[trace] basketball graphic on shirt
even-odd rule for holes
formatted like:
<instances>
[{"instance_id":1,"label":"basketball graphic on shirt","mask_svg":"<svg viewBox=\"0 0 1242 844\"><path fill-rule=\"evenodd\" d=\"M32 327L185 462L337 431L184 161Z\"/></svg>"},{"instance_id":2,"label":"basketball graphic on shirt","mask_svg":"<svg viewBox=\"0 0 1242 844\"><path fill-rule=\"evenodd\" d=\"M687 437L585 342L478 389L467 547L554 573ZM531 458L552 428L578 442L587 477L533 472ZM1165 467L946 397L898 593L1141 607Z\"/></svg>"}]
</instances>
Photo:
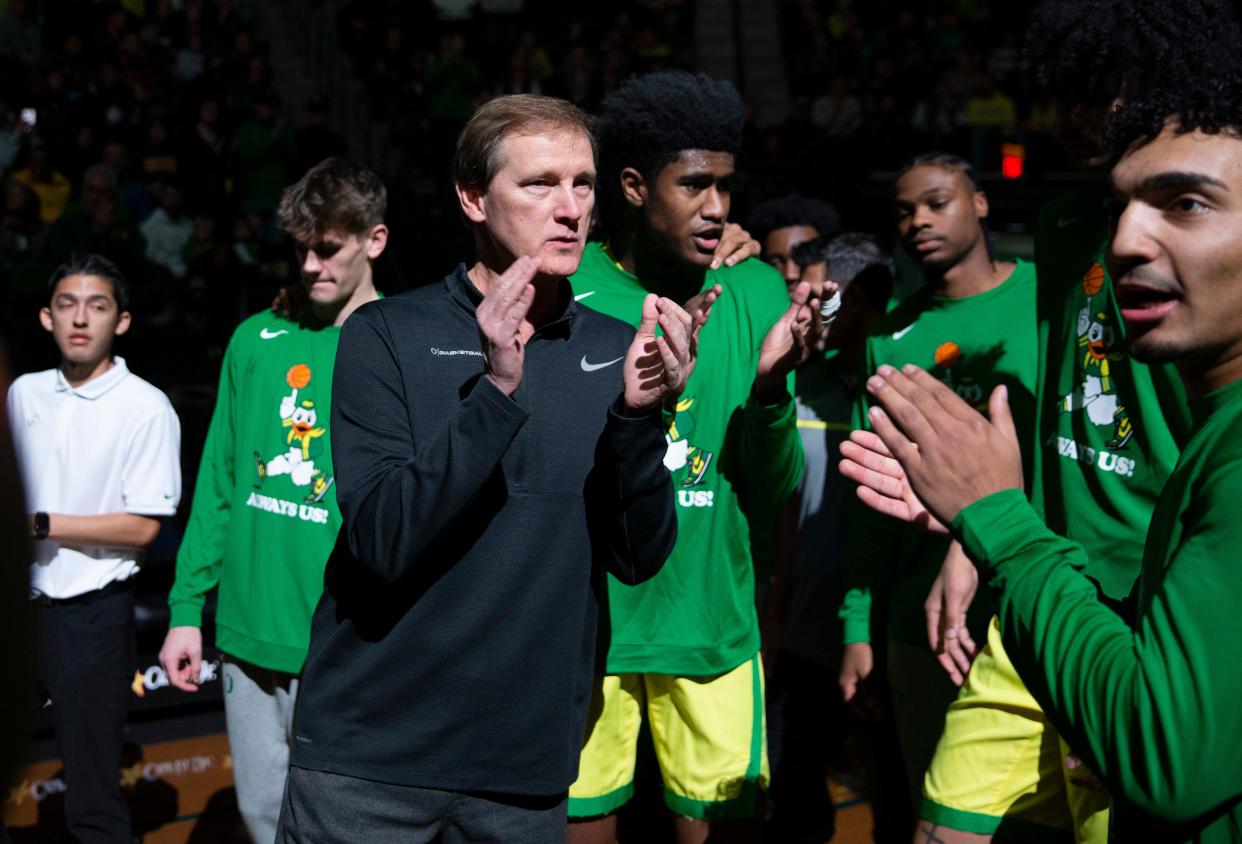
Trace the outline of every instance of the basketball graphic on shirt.
<instances>
[{"instance_id":1,"label":"basketball graphic on shirt","mask_svg":"<svg viewBox=\"0 0 1242 844\"><path fill-rule=\"evenodd\" d=\"M312 381L312 370L306 363L296 363L285 372L285 381L291 392L281 395L279 401L279 450L273 457L265 457L264 452L256 449L253 453L257 478L255 489L264 488L272 479L284 477L294 486L303 505L314 505L320 503L334 483L325 459L327 409L319 406L313 398L301 392ZM321 524L327 523L318 515L328 513L320 507L297 511L299 518L309 518Z\"/></svg>"},{"instance_id":2,"label":"basketball graphic on shirt","mask_svg":"<svg viewBox=\"0 0 1242 844\"><path fill-rule=\"evenodd\" d=\"M1098 262L1093 262L1084 275L1083 280L1083 289L1088 297L1093 296L1099 292L1102 288L1105 276L1105 271L1103 266Z\"/></svg>"},{"instance_id":3,"label":"basketball graphic on shirt","mask_svg":"<svg viewBox=\"0 0 1242 844\"><path fill-rule=\"evenodd\" d=\"M960 348L955 342L949 341L940 345L936 350L934 356L935 364L942 367L952 367L959 363L962 358L962 353Z\"/></svg>"},{"instance_id":4,"label":"basketball graphic on shirt","mask_svg":"<svg viewBox=\"0 0 1242 844\"><path fill-rule=\"evenodd\" d=\"M303 389L308 385L311 379L312 375L310 368L305 363L298 363L291 367L286 374L286 381L289 386L294 389Z\"/></svg>"}]
</instances>

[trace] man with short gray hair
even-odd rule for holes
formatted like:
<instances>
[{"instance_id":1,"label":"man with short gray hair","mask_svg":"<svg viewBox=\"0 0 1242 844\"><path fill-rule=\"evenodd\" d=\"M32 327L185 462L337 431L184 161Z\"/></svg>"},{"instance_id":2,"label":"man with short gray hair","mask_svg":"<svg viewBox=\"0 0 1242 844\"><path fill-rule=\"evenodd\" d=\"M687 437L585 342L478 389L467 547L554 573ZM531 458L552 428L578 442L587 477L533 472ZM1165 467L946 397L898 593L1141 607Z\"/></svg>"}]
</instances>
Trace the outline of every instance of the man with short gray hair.
<instances>
[{"instance_id":1,"label":"man with short gray hair","mask_svg":"<svg viewBox=\"0 0 1242 844\"><path fill-rule=\"evenodd\" d=\"M566 101L520 94L490 101L467 125L458 141L455 174L459 207L475 235L477 262L460 266L441 282L362 307L344 327L335 377L332 427L343 525L314 618L278 839L282 841L353 840L548 842L564 838L567 789L576 776L596 650L596 623L605 569L625 585L640 582L658 572L675 541L676 524L661 421L661 406L678 395L694 363L695 319L666 298L648 297L639 330L576 305L567 281L581 259L594 202L595 154L587 116Z\"/></svg>"}]
</instances>

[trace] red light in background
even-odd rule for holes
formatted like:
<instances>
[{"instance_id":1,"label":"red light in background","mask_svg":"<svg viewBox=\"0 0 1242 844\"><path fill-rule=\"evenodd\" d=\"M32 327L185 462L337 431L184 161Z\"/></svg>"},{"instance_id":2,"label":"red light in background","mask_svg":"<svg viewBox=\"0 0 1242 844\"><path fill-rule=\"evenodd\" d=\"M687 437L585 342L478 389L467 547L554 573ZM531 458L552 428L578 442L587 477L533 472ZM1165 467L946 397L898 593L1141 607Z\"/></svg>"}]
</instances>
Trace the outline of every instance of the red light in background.
<instances>
[{"instance_id":1,"label":"red light in background","mask_svg":"<svg viewBox=\"0 0 1242 844\"><path fill-rule=\"evenodd\" d=\"M1001 171L1003 178L1012 180L1021 178L1024 172L1025 156L1025 146L1015 143L1004 143L1002 147Z\"/></svg>"}]
</instances>

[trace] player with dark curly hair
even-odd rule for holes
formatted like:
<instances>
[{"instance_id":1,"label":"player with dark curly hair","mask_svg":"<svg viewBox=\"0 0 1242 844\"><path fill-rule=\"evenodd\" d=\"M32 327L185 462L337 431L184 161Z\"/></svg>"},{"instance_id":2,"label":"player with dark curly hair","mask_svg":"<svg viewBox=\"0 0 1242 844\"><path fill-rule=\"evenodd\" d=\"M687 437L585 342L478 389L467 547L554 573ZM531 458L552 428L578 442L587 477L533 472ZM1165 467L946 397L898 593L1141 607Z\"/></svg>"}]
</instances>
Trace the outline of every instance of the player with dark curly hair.
<instances>
[{"instance_id":1,"label":"player with dark curly hair","mask_svg":"<svg viewBox=\"0 0 1242 844\"><path fill-rule=\"evenodd\" d=\"M1242 588L1236 513L1242 482L1242 248L1236 234L1242 222L1242 72L1235 61L1206 70L1193 84L1168 79L1121 106L1112 138L1124 151L1109 175L1108 207L1112 230L1107 259L1130 354L1151 365L1174 364L1189 398L1190 434L1152 512L1143 548L1127 547L1141 563L1137 589L1118 613L1092 572L1095 555L1108 549L1063 538L1026 502L1010 414L1003 394L992 395L990 424L919 372L882 371L868 386L886 411L875 418L877 432L897 462L852 451L845 456L879 467L898 497L886 499L895 508L923 507L954 532L983 576L1002 588L998 631L1014 665L1062 735L1112 796L1112 841L1237 842L1242 828L1242 679L1236 645L1242 630L1236 603ZM853 462L846 473L877 494L876 476ZM919 840L957 840L929 824ZM917 408L940 407L933 419Z\"/></svg>"},{"instance_id":2,"label":"player with dark curly hair","mask_svg":"<svg viewBox=\"0 0 1242 844\"><path fill-rule=\"evenodd\" d=\"M650 291L679 301L718 296L698 344L698 363L679 401L666 409L667 466L674 475L679 538L662 574L632 590L609 589L606 673L598 679L578 780L570 790L571 842L615 841L615 811L631 797L640 721L647 715L664 781L666 802L676 815L679 841L703 841L719 820L753 819L767 776L760 635L754 597L754 556L767 557L775 513L794 490L803 466L792 397L792 371L809 353L819 334L818 303L801 284L790 295L780 275L757 259L720 266L716 253L729 213L735 157L742 143L743 102L730 83L676 70L633 78L603 101L596 125L601 149L597 191L603 205L600 228L607 240L590 244L571 283L581 303L636 325L642 300Z\"/></svg>"},{"instance_id":3,"label":"player with dark curly hair","mask_svg":"<svg viewBox=\"0 0 1242 844\"><path fill-rule=\"evenodd\" d=\"M794 249L800 244L819 237L833 237L841 231L840 220L836 209L828 203L793 192L785 196L764 201L755 207L748 218L747 229L762 246L762 258L780 271L787 282L797 282L801 269L792 256Z\"/></svg>"},{"instance_id":4,"label":"player with dark curly hair","mask_svg":"<svg viewBox=\"0 0 1242 844\"><path fill-rule=\"evenodd\" d=\"M1119 98L1139 97L1165 80L1193 80L1222 60L1229 61L1228 46L1237 32L1236 15L1229 0L1183 0L1177 3L1155 0L1043 0L1033 11L1026 29L1026 50L1038 85L1058 103L1057 137L1072 159L1101 166L1102 138L1107 116Z\"/></svg>"},{"instance_id":5,"label":"player with dark curly hair","mask_svg":"<svg viewBox=\"0 0 1242 844\"><path fill-rule=\"evenodd\" d=\"M1036 227L1037 305L1040 339L1036 432L1032 444L1031 499L1051 529L1087 547L1091 575L1110 599L1124 600L1134 583L1151 513L1190 431L1179 378L1171 365L1133 360L1126 347L1127 332L1104 259L1108 230L1102 181L1055 200L1044 207ZM1071 834L1080 842L1103 841L1107 835L1107 796L1098 791L1074 758L1006 655L995 619L977 650L963 622L979 581L975 569L960 557L949 557L927 600L929 636L955 680L966 684L948 713L945 729L924 783L920 834L950 841L982 841L1029 832ZM1058 100L1058 136L1070 157L1084 169L1101 168L1108 160L1107 118L1122 101L1144 102L1157 86L1193 91L1203 84L1203 68L1231 65L1238 51L1237 22L1224 0L1195 0L1179 5L1156 0L1045 0L1034 10L1027 32L1028 51L1038 82Z\"/></svg>"}]
</instances>

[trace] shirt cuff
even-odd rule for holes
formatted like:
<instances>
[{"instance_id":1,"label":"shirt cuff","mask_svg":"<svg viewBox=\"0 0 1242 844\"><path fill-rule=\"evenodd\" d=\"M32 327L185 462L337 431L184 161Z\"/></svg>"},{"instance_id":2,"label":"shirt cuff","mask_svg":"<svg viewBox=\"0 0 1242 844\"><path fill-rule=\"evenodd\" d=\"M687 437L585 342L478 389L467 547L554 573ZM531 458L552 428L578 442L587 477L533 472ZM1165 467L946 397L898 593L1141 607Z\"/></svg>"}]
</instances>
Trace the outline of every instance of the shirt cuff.
<instances>
[{"instance_id":1,"label":"shirt cuff","mask_svg":"<svg viewBox=\"0 0 1242 844\"><path fill-rule=\"evenodd\" d=\"M126 502L124 512L128 514L154 518L170 517L175 515L178 499L157 502L153 499L150 503L145 503L140 501L132 502Z\"/></svg>"},{"instance_id":2,"label":"shirt cuff","mask_svg":"<svg viewBox=\"0 0 1242 844\"><path fill-rule=\"evenodd\" d=\"M1008 489L987 496L963 509L954 520L951 527L952 533L961 543L968 556L980 567L993 574L1007 574L1024 563L1022 552L1033 537L1047 533L1048 529L1033 509L1022 490Z\"/></svg>"},{"instance_id":3,"label":"shirt cuff","mask_svg":"<svg viewBox=\"0 0 1242 844\"><path fill-rule=\"evenodd\" d=\"M871 643L871 596L869 590L861 589L849 589L844 596L839 613L843 626L843 644Z\"/></svg>"},{"instance_id":4,"label":"shirt cuff","mask_svg":"<svg viewBox=\"0 0 1242 844\"><path fill-rule=\"evenodd\" d=\"M610 444L615 454L624 455L631 453L631 449L651 436L652 431L657 432L662 440L664 433L663 414L659 408L638 416L629 415L626 411L623 396L619 396L608 409L607 420L610 433Z\"/></svg>"},{"instance_id":5,"label":"shirt cuff","mask_svg":"<svg viewBox=\"0 0 1242 844\"><path fill-rule=\"evenodd\" d=\"M529 414L518 402L515 397L504 393L488 376L484 375L479 377L470 395L477 395L499 410L512 421L519 424L525 422Z\"/></svg>"},{"instance_id":6,"label":"shirt cuff","mask_svg":"<svg viewBox=\"0 0 1242 844\"><path fill-rule=\"evenodd\" d=\"M766 403L761 400L752 386L745 410L748 414L752 414L763 424L770 427L778 425L795 416L796 410L792 395L786 390L775 402Z\"/></svg>"},{"instance_id":7,"label":"shirt cuff","mask_svg":"<svg viewBox=\"0 0 1242 844\"><path fill-rule=\"evenodd\" d=\"M183 626L202 627L202 604L189 603L170 604L170 628Z\"/></svg>"}]
</instances>

